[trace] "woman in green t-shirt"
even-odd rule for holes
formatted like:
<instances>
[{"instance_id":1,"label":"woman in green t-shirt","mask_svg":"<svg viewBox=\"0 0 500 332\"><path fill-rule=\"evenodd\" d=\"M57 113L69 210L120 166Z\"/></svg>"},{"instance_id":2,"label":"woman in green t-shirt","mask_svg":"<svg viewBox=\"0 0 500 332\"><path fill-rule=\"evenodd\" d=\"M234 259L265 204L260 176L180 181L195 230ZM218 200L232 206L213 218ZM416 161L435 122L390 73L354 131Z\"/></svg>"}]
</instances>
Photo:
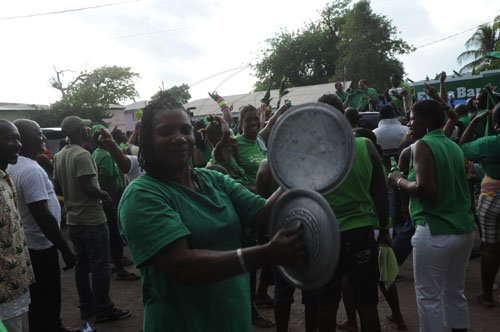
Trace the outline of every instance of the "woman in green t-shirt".
<instances>
[{"instance_id":1,"label":"woman in green t-shirt","mask_svg":"<svg viewBox=\"0 0 500 332\"><path fill-rule=\"evenodd\" d=\"M126 189L119 204L120 231L130 248L135 265L140 269L144 308L144 332L159 331L252 331L249 284L247 271L253 270L264 265L294 265L304 263L306 254L301 229L280 232L267 244L241 249L241 236L248 228L265 227L273 204L281 190L276 191L267 201L251 192L227 176L212 170L191 168L189 162L194 146L193 128L188 114L168 93L161 91L144 109L141 122L139 161L146 174L136 179Z\"/></svg>"},{"instance_id":2,"label":"woman in green t-shirt","mask_svg":"<svg viewBox=\"0 0 500 332\"><path fill-rule=\"evenodd\" d=\"M477 213L481 230L482 253L481 266L481 276L483 292L478 298L479 302L488 307L494 307L493 287L500 263L500 224L499 220L500 216L500 134L487 136L473 140L474 134L479 123L484 122L487 117L492 115L494 128L497 133L500 133L500 103L495 106L492 112L486 112L473 118L463 135L460 141L465 157L474 161L480 162L485 172L484 176L481 183L481 193L478 200L476 213Z\"/></svg>"},{"instance_id":3,"label":"woman in green t-shirt","mask_svg":"<svg viewBox=\"0 0 500 332\"><path fill-rule=\"evenodd\" d=\"M420 324L420 331L431 332L443 331L443 321L454 331L466 331L469 325L468 306L464 291L466 267L472 248L475 232L475 226L471 209L471 204L464 164L464 157L460 147L444 135L445 113L442 105L433 100L425 100L416 103L412 109L410 117L410 134L417 140L407 179L394 173L389 174L389 185L398 188L410 195L410 215L416 226L416 232L412 239L415 287Z\"/></svg>"}]
</instances>

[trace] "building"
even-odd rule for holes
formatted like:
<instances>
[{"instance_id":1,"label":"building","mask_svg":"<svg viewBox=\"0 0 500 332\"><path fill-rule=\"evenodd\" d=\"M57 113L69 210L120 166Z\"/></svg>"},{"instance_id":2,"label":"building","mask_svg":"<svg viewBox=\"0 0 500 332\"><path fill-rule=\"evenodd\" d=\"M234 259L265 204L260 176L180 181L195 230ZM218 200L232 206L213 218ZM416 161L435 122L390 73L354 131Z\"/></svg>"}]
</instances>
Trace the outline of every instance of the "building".
<instances>
[{"instance_id":1,"label":"building","mask_svg":"<svg viewBox=\"0 0 500 332\"><path fill-rule=\"evenodd\" d=\"M135 127L135 122L137 121L135 118L135 112L139 110L142 110L146 105L148 101L144 100L145 101L139 101L125 106L123 112L122 112L125 124L125 131L133 131Z\"/></svg>"},{"instance_id":2,"label":"building","mask_svg":"<svg viewBox=\"0 0 500 332\"><path fill-rule=\"evenodd\" d=\"M112 130L116 127L118 129L125 132L126 128L125 116L124 115L125 106L111 104L113 105L110 105L108 110L108 114L112 117L103 121L108 125L108 129Z\"/></svg>"},{"instance_id":3,"label":"building","mask_svg":"<svg viewBox=\"0 0 500 332\"><path fill-rule=\"evenodd\" d=\"M12 122L12 121L23 118L29 119L33 119L35 114L39 110L48 108L48 106L46 105L25 104L21 103L10 103L0 102L0 118L5 119Z\"/></svg>"}]
</instances>

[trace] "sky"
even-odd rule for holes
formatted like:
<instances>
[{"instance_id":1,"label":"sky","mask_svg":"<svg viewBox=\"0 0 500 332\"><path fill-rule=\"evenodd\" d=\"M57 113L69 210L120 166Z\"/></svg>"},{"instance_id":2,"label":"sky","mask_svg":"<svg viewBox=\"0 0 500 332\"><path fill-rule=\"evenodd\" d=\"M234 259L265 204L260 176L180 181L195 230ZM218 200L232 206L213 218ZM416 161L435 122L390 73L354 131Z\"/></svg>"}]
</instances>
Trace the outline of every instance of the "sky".
<instances>
[{"instance_id":1,"label":"sky","mask_svg":"<svg viewBox=\"0 0 500 332\"><path fill-rule=\"evenodd\" d=\"M60 99L60 93L50 86L49 80L54 74L54 68L68 71L64 78L67 82L78 72L108 65L128 66L141 75L136 81L140 101L147 99L161 88L188 83L193 100L208 97L207 92L217 90L222 96L251 92L256 79L249 64L255 64L266 45L266 39L271 38L282 29L293 31L318 18L321 10L329 2L325 0L256 0L250 1L224 0L18 0L0 2L0 102L39 104L50 104ZM435 41L491 21L500 13L500 0L371 0L373 11L390 19L402 38L416 47ZM457 36L418 49L410 55L397 56L403 63L408 77L415 81L430 77L444 70L450 73L461 68L455 58L465 50L464 43L473 34L474 29ZM12 17L68 10L117 3L121 4L79 11L12 19Z\"/></svg>"}]
</instances>

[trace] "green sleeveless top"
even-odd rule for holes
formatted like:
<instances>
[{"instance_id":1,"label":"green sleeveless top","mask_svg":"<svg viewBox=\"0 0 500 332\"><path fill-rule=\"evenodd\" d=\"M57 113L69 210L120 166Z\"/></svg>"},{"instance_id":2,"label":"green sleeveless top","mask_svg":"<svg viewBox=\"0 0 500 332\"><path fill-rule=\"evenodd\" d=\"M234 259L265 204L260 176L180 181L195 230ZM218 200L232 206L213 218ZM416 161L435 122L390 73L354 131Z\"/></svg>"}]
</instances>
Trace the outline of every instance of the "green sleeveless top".
<instances>
[{"instance_id":1,"label":"green sleeveless top","mask_svg":"<svg viewBox=\"0 0 500 332\"><path fill-rule=\"evenodd\" d=\"M376 223L374 213L374 207L370 192L370 187L372 176L372 163L369 156L365 138L355 137L356 150L356 154L352 169L346 179L339 188L325 197L331 206L336 216L339 227L341 232L349 230L368 226L372 226Z\"/></svg>"},{"instance_id":2,"label":"green sleeveless top","mask_svg":"<svg viewBox=\"0 0 500 332\"><path fill-rule=\"evenodd\" d=\"M459 146L444 135L444 131L441 128L427 133L421 140L425 142L431 151L434 160L435 168L435 174L437 189L436 195L430 199L422 199L410 196L410 214L413 221L416 225L429 225L431 235L462 234L471 232L476 229L473 216L471 210L471 203L469 190L465 170L463 152ZM416 178L413 166L413 158L411 158L408 179L410 181L415 181Z\"/></svg>"}]
</instances>

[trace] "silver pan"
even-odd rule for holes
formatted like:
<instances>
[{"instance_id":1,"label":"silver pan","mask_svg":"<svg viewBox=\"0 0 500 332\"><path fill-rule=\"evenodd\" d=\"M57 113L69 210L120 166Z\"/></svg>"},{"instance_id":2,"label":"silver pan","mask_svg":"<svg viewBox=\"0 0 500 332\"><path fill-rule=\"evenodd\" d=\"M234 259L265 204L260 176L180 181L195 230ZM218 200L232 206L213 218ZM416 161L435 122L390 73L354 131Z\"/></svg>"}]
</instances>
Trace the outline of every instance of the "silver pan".
<instances>
[{"instance_id":1,"label":"silver pan","mask_svg":"<svg viewBox=\"0 0 500 332\"><path fill-rule=\"evenodd\" d=\"M324 194L332 192L343 182L351 170L355 155L355 144L351 126L343 114L332 106L322 103L307 103L291 108L278 121L269 138L268 151L268 159L271 171L277 182L285 189L298 188L314 190Z\"/></svg>"},{"instance_id":2,"label":"silver pan","mask_svg":"<svg viewBox=\"0 0 500 332\"><path fill-rule=\"evenodd\" d=\"M275 204L270 220L269 233L272 237L281 229L295 228L300 221L304 230L304 240L307 246L308 258L307 264L299 267L277 266L279 272L292 284L301 289L310 290L320 289L331 280L337 267L340 251L340 233L335 215L329 204L321 194L310 190L294 189L284 193Z\"/></svg>"}]
</instances>

